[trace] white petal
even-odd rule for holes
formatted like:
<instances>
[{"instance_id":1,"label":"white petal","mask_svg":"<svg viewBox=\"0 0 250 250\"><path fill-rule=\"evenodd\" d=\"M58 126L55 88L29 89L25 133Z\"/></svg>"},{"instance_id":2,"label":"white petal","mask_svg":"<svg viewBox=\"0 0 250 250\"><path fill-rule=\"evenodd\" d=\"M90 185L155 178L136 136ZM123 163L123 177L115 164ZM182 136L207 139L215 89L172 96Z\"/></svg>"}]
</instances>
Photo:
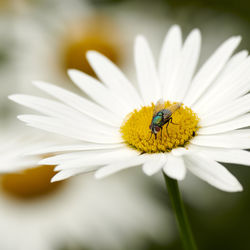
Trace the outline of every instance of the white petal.
<instances>
[{"instance_id":1,"label":"white petal","mask_svg":"<svg viewBox=\"0 0 250 250\"><path fill-rule=\"evenodd\" d=\"M62 120L62 122L70 120L76 124L80 124L80 128L83 129L93 128L96 130L104 132L111 134L115 134L117 130L115 127L108 125L96 120L65 105L58 102L46 99L33 96L25 95L13 95L8 97L20 104L24 105L38 111L42 113Z\"/></svg>"},{"instance_id":2,"label":"white petal","mask_svg":"<svg viewBox=\"0 0 250 250\"><path fill-rule=\"evenodd\" d=\"M112 91L107 88L100 82L94 78L78 70L69 70L68 73L73 82L83 91L88 95L96 102L102 106L113 112L117 115L122 117L131 111L131 107L130 109L129 106L122 103L118 96L115 95ZM116 103L116 105L113 104Z\"/></svg>"},{"instance_id":3,"label":"white petal","mask_svg":"<svg viewBox=\"0 0 250 250\"><path fill-rule=\"evenodd\" d=\"M96 171L95 176L95 177L99 179L115 173L124 169L132 167L137 166L144 163L147 159L148 158L144 155L140 155L136 156L130 157L124 160L118 161L109 165L103 167Z\"/></svg>"},{"instance_id":4,"label":"white petal","mask_svg":"<svg viewBox=\"0 0 250 250\"><path fill-rule=\"evenodd\" d=\"M197 132L200 135L204 135L221 133L226 132L245 127L250 126L250 114L246 114L246 115L241 116L233 119L226 122L215 125L200 128Z\"/></svg>"},{"instance_id":5,"label":"white petal","mask_svg":"<svg viewBox=\"0 0 250 250\"><path fill-rule=\"evenodd\" d=\"M163 92L163 99L167 100L168 95L169 91L169 83L172 82L172 78L173 78L178 67L179 58L181 51L182 42L180 26L175 25L171 27L171 28L168 32L163 43L162 49L160 53L159 64L159 78L162 86Z\"/></svg>"},{"instance_id":6,"label":"white petal","mask_svg":"<svg viewBox=\"0 0 250 250\"><path fill-rule=\"evenodd\" d=\"M161 153L157 154L154 154L150 155L150 159L145 162L143 166L143 169L144 173L150 176L158 172L162 167L166 161L166 155Z\"/></svg>"},{"instance_id":7,"label":"white petal","mask_svg":"<svg viewBox=\"0 0 250 250\"><path fill-rule=\"evenodd\" d=\"M98 76L102 81L105 84L110 88L119 99L122 98L125 103L125 104L133 110L135 108L140 106L141 105L141 101L139 96L135 88L134 87L128 80L116 65L111 62L110 60L99 53L95 51L88 51L87 53L87 57L92 67L95 71Z\"/></svg>"},{"instance_id":8,"label":"white petal","mask_svg":"<svg viewBox=\"0 0 250 250\"><path fill-rule=\"evenodd\" d=\"M38 81L32 83L35 85L35 86L53 96L73 108L98 120L100 120L107 123L111 125L115 124L118 126L120 126L121 121L124 117L121 115L122 111L120 109L120 113L115 115L99 106L92 102L82 97L71 92L61 88L48 83L42 82L36 82ZM112 100L112 97L108 97L111 99ZM114 107L113 103L113 101L112 104Z\"/></svg>"},{"instance_id":9,"label":"white petal","mask_svg":"<svg viewBox=\"0 0 250 250\"><path fill-rule=\"evenodd\" d=\"M87 168L91 166L100 166L111 163L118 160L125 159L129 157L137 156L139 154L135 151L130 149L124 148L120 149L118 149L100 150L91 151L75 152L62 154L44 159L38 163L48 165L58 165L55 170L60 170L74 168Z\"/></svg>"},{"instance_id":10,"label":"white petal","mask_svg":"<svg viewBox=\"0 0 250 250\"><path fill-rule=\"evenodd\" d=\"M198 62L199 56L200 51L201 39L200 31L196 29L190 33L185 42L182 49L179 62L178 69L172 83L170 83L170 87L169 92L168 99L172 101L177 101L181 102L183 99L189 86Z\"/></svg>"},{"instance_id":11,"label":"white petal","mask_svg":"<svg viewBox=\"0 0 250 250\"><path fill-rule=\"evenodd\" d=\"M168 154L166 163L163 169L166 174L167 175L172 178L178 180L182 180L185 178L186 172L186 168L182 157L176 156L169 154Z\"/></svg>"},{"instance_id":12,"label":"white petal","mask_svg":"<svg viewBox=\"0 0 250 250\"><path fill-rule=\"evenodd\" d=\"M31 151L26 153L26 155L39 155L46 154L54 152L54 153L57 152L76 151L77 151L96 150L116 148L123 147L124 145L119 143L115 144L104 144L88 143L84 143L86 144L82 144L64 145L52 146L40 149L34 150Z\"/></svg>"},{"instance_id":13,"label":"white petal","mask_svg":"<svg viewBox=\"0 0 250 250\"><path fill-rule=\"evenodd\" d=\"M137 77L141 94L145 105L148 105L159 100L161 97L160 85L158 77L156 70L155 63L154 59L148 44L146 40L143 36L139 36L136 38L135 47L135 64L137 73Z\"/></svg>"},{"instance_id":14,"label":"white petal","mask_svg":"<svg viewBox=\"0 0 250 250\"><path fill-rule=\"evenodd\" d=\"M207 157L220 162L237 164L249 166L250 164L250 152L244 150L234 149L215 148L199 146L190 145L189 147L190 151L195 152L193 151L200 152L207 156Z\"/></svg>"},{"instance_id":15,"label":"white petal","mask_svg":"<svg viewBox=\"0 0 250 250\"><path fill-rule=\"evenodd\" d=\"M244 50L241 51L233 55L228 62L222 71L220 75L220 76L227 75L229 73L241 64L246 59L248 55L248 51Z\"/></svg>"},{"instance_id":16,"label":"white petal","mask_svg":"<svg viewBox=\"0 0 250 250\"><path fill-rule=\"evenodd\" d=\"M83 172L84 171L88 171L93 167L98 166L100 167L107 164L111 164L118 161L126 160L131 157L133 155L126 152L120 152L119 155L115 152L111 153L96 154L96 156L88 157L90 158L79 157L78 159L74 159L63 162L56 167L55 169L57 170L61 170L75 168L81 168ZM99 156L98 157L98 158L95 157Z\"/></svg>"},{"instance_id":17,"label":"white petal","mask_svg":"<svg viewBox=\"0 0 250 250\"><path fill-rule=\"evenodd\" d=\"M188 169L194 174L205 181L219 189L224 190L222 191L233 192L241 191L243 190L241 185L235 177L224 167L220 164L215 161L208 158L204 156L199 154L194 154L196 155L186 155L185 158L185 162Z\"/></svg>"},{"instance_id":18,"label":"white petal","mask_svg":"<svg viewBox=\"0 0 250 250\"><path fill-rule=\"evenodd\" d=\"M250 74L249 70L250 66L250 57L245 60L239 65L238 65L227 74L222 74L215 82L207 91L197 103L192 108L196 111L201 115L205 114L210 113L219 108L248 92L250 88L249 84L250 80Z\"/></svg>"},{"instance_id":19,"label":"white petal","mask_svg":"<svg viewBox=\"0 0 250 250\"><path fill-rule=\"evenodd\" d=\"M214 80L223 68L235 49L238 45L240 42L241 38L239 37L232 37L223 43L212 55L201 68L196 75L193 80L190 88L184 100L184 102L187 106L191 106L201 95L208 87Z\"/></svg>"},{"instance_id":20,"label":"white petal","mask_svg":"<svg viewBox=\"0 0 250 250\"><path fill-rule=\"evenodd\" d=\"M60 118L64 118L69 116L69 119L77 115L79 116L80 113L69 107L56 101L51 100L34 96L28 95L19 94L9 95L9 99L27 107L32 108L32 109L47 115L54 116Z\"/></svg>"},{"instance_id":21,"label":"white petal","mask_svg":"<svg viewBox=\"0 0 250 250\"><path fill-rule=\"evenodd\" d=\"M54 176L51 180L52 183L55 182L67 179L68 178L77 174L79 170L77 169L69 169L71 170L67 170L61 171Z\"/></svg>"},{"instance_id":22,"label":"white petal","mask_svg":"<svg viewBox=\"0 0 250 250\"><path fill-rule=\"evenodd\" d=\"M203 127L212 125L227 121L234 118L249 112L250 102L250 94L248 94L235 100L221 107L222 108L218 107L217 110L206 115L202 116L202 118L199 125Z\"/></svg>"},{"instance_id":23,"label":"white petal","mask_svg":"<svg viewBox=\"0 0 250 250\"><path fill-rule=\"evenodd\" d=\"M188 153L188 149L183 147L179 147L181 148L176 148L172 149L171 154L175 156L180 156L184 155Z\"/></svg>"},{"instance_id":24,"label":"white petal","mask_svg":"<svg viewBox=\"0 0 250 250\"><path fill-rule=\"evenodd\" d=\"M51 180L51 182L54 182L64 180L68 178L82 173L87 173L81 170L83 169L78 168L80 169L71 169L63 170L56 174ZM95 170L97 168L94 168L92 169L88 171L91 172Z\"/></svg>"},{"instance_id":25,"label":"white petal","mask_svg":"<svg viewBox=\"0 0 250 250\"><path fill-rule=\"evenodd\" d=\"M112 151L100 150L90 150L92 151L75 152L65 153L53 156L48 157L39 161L39 164L44 165L57 165L62 163L76 160L80 159L82 162L82 166L86 159L95 158L96 158L100 155L104 154L108 152L109 154L110 152L115 153L111 150ZM57 168L56 170L62 170Z\"/></svg>"},{"instance_id":26,"label":"white petal","mask_svg":"<svg viewBox=\"0 0 250 250\"><path fill-rule=\"evenodd\" d=\"M62 119L54 117L41 116L33 115L22 115L18 116L18 118L23 121L34 125L40 122L47 122L52 124L57 125L63 128L68 129L68 126L70 126L71 130L75 129L76 133L78 130L79 134L91 134L101 136L116 137L120 137L120 133L118 128L110 127L92 120L87 117L82 117L86 119L79 119L79 117L75 117L72 119L67 119L67 117L66 117Z\"/></svg>"},{"instance_id":27,"label":"white petal","mask_svg":"<svg viewBox=\"0 0 250 250\"><path fill-rule=\"evenodd\" d=\"M123 141L118 134L116 135L110 135L106 134L106 135L92 130L82 129L78 127L77 128L77 124L72 122L73 121L64 121L63 125L62 122L58 119L50 117L33 115L21 115L17 118L27 123L27 125L44 130L51 132L52 132L65 136L76 139L86 141L97 143L108 143L106 144L115 143L119 143Z\"/></svg>"},{"instance_id":28,"label":"white petal","mask_svg":"<svg viewBox=\"0 0 250 250\"><path fill-rule=\"evenodd\" d=\"M250 148L250 135L249 131L245 133L243 133L238 130L237 130L223 134L215 135L198 135L191 140L190 142L195 145L212 147L227 148L232 148L245 149Z\"/></svg>"}]
</instances>

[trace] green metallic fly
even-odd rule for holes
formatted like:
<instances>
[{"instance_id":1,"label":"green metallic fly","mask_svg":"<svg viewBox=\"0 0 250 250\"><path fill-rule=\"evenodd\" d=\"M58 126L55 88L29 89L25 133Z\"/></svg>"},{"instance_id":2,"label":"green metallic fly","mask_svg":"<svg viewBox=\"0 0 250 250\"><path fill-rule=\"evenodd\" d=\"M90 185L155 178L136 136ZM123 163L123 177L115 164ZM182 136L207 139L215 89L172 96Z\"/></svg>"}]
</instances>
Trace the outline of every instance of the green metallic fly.
<instances>
[{"instance_id":1,"label":"green metallic fly","mask_svg":"<svg viewBox=\"0 0 250 250\"><path fill-rule=\"evenodd\" d=\"M167 129L169 124L170 123L171 123L175 125L179 125L172 122L172 114L176 111L181 107L182 103L179 102L170 106L166 109L165 110L165 105L162 99L159 99L154 108L152 121L149 127L151 131L151 134L150 139L153 133L155 137L156 140L157 136L157 134L160 130L162 134L162 127L166 124L167 124L166 129L167 135L168 133Z\"/></svg>"}]
</instances>

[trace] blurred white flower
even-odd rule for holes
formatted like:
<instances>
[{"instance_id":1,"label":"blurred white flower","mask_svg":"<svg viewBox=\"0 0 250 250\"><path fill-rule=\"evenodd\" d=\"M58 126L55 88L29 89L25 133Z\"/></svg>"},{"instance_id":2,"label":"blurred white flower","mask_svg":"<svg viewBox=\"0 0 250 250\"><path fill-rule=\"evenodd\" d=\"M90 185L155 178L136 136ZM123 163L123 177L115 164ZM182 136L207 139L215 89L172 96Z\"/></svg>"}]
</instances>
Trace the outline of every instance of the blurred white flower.
<instances>
[{"instance_id":1,"label":"blurred white flower","mask_svg":"<svg viewBox=\"0 0 250 250\"><path fill-rule=\"evenodd\" d=\"M30 9L29 15L19 16L19 20L16 25L18 33L18 37L19 41L22 46L19 59L20 65L20 81L24 89L30 89L29 81L44 78L62 86L72 87L68 80L65 73L67 69L72 68L78 69L93 76L94 72L87 62L85 55L86 51L91 50L96 50L106 56L125 70L131 74L132 70L129 53L133 44L134 35L141 32L149 36L156 51L166 27L172 22L168 20L163 13L158 14L153 11L146 13L133 10L133 4L131 7L120 5L115 8L102 8L96 9L90 5L88 1L75 0L71 1L61 0L52 3L42 4L43 8L39 5Z\"/></svg>"},{"instance_id":2,"label":"blurred white flower","mask_svg":"<svg viewBox=\"0 0 250 250\"><path fill-rule=\"evenodd\" d=\"M44 166L36 164L38 160L42 159L43 155L33 156L27 154L38 151L40 147L47 147L57 143L50 138L50 142L46 142L45 138L41 135L35 135L31 133L22 132L21 128L15 128L10 130L2 128L0 140L0 185L0 233L1 237L0 249L9 250L25 250L29 249L36 250L47 250L58 249L64 245L73 246L78 244L90 249L124 249L125 246L131 249L139 249L144 243L145 238L168 241L172 238L171 224L168 212L153 198L145 182L138 181L139 176L134 171L133 176L126 174L121 175L117 178L96 182L92 175L81 176L57 183L50 183L50 179L54 176L53 166Z\"/></svg>"},{"instance_id":3,"label":"blurred white flower","mask_svg":"<svg viewBox=\"0 0 250 250\"><path fill-rule=\"evenodd\" d=\"M4 119L8 117L11 110L14 106L8 101L7 96L15 89L19 89L15 87L17 87L18 83L18 76L17 71L18 61L16 60L16 56L18 53L17 43L15 35L15 23L12 16L6 13L0 13L0 89L1 87L0 96L0 112L1 126ZM10 32L11 29L14 32ZM15 72L15 74L12 73Z\"/></svg>"}]
</instances>

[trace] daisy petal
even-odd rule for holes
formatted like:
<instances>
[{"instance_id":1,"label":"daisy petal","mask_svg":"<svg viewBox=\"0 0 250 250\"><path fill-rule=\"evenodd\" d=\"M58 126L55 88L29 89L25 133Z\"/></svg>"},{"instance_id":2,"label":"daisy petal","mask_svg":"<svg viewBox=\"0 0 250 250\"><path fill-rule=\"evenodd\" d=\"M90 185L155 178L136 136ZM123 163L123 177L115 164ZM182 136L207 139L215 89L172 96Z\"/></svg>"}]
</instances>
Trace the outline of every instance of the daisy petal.
<instances>
[{"instance_id":1,"label":"daisy petal","mask_svg":"<svg viewBox=\"0 0 250 250\"><path fill-rule=\"evenodd\" d=\"M68 178L79 174L83 172L81 169L69 169L61 171L55 175L54 176L51 180L52 183L55 182L64 180ZM93 171L96 169L91 170Z\"/></svg>"},{"instance_id":2,"label":"daisy petal","mask_svg":"<svg viewBox=\"0 0 250 250\"><path fill-rule=\"evenodd\" d=\"M178 69L172 83L168 83L171 85L169 91L168 100L181 102L183 99L189 86L198 62L200 50L201 42L201 38L200 31L196 29L190 33L185 42L181 51L180 59Z\"/></svg>"},{"instance_id":3,"label":"daisy petal","mask_svg":"<svg viewBox=\"0 0 250 250\"><path fill-rule=\"evenodd\" d=\"M102 106L113 112L117 115L123 114L127 114L129 110L128 109L119 99L115 94L110 91L100 82L94 78L78 70L70 69L72 70L68 70L68 74L72 81L84 92L96 102ZM114 103L118 103L115 106Z\"/></svg>"},{"instance_id":4,"label":"daisy petal","mask_svg":"<svg viewBox=\"0 0 250 250\"><path fill-rule=\"evenodd\" d=\"M196 155L186 155L185 158L185 162L187 166L187 167L191 172L197 176L210 184L215 187L224 191L231 192L235 192L242 191L243 189L241 185L235 177L224 167L220 164L215 161L208 158L202 155L194 154Z\"/></svg>"},{"instance_id":5,"label":"daisy petal","mask_svg":"<svg viewBox=\"0 0 250 250\"><path fill-rule=\"evenodd\" d=\"M223 107L227 103L241 96L249 91L250 71L249 73L250 63L250 57L245 60L239 65L235 66L236 67L226 74L222 74L208 90L202 97L198 103L193 106L193 109L197 111L201 115L205 114L210 113L218 108ZM213 102L210 101L213 100Z\"/></svg>"},{"instance_id":6,"label":"daisy petal","mask_svg":"<svg viewBox=\"0 0 250 250\"><path fill-rule=\"evenodd\" d=\"M28 152L24 155L42 155L55 152L75 151L96 150L107 149L123 147L124 145L119 143L115 144L104 144L88 143L84 143L86 144L81 144L65 145L53 146L35 150Z\"/></svg>"},{"instance_id":7,"label":"daisy petal","mask_svg":"<svg viewBox=\"0 0 250 250\"><path fill-rule=\"evenodd\" d=\"M96 171L95 176L98 179L102 178L117 172L122 170L128 168L132 167L137 166L144 163L147 159L148 158L143 155L138 155L140 156L135 156L128 158L124 160L118 161L109 165L103 167Z\"/></svg>"},{"instance_id":8,"label":"daisy petal","mask_svg":"<svg viewBox=\"0 0 250 250\"><path fill-rule=\"evenodd\" d=\"M27 125L44 130L66 136L76 139L86 141L97 143L108 143L106 144L114 143L118 143L122 142L122 140L119 135L120 134L110 136L106 134L102 134L95 131L95 132L85 129L84 130L80 127L77 127L77 124L70 121L64 121L62 124L61 120L55 118L43 116L33 115L21 115L17 118L27 123Z\"/></svg>"},{"instance_id":9,"label":"daisy petal","mask_svg":"<svg viewBox=\"0 0 250 250\"><path fill-rule=\"evenodd\" d=\"M170 154L167 156L167 160L165 165L163 168L163 172L164 170L165 174L174 179L179 180L183 180L185 177L186 173L186 169L183 158L182 157L174 156Z\"/></svg>"},{"instance_id":10,"label":"daisy petal","mask_svg":"<svg viewBox=\"0 0 250 250\"><path fill-rule=\"evenodd\" d=\"M178 62L181 50L182 42L180 26L175 25L171 27L171 28L168 32L163 43L162 49L160 54L159 65L159 78L162 86L163 92L163 99L167 99L169 91L169 83L171 82L176 70L178 67Z\"/></svg>"},{"instance_id":11,"label":"daisy petal","mask_svg":"<svg viewBox=\"0 0 250 250\"><path fill-rule=\"evenodd\" d=\"M59 170L74 168L87 168L91 166L99 166L112 163L113 162L122 159L139 155L136 151L125 148L120 148L122 149L113 149L89 151L77 152L67 153L50 157L42 160L38 163L45 165L59 165L54 169Z\"/></svg>"},{"instance_id":12,"label":"daisy petal","mask_svg":"<svg viewBox=\"0 0 250 250\"><path fill-rule=\"evenodd\" d=\"M223 70L220 75L222 77L223 75L227 75L229 73L241 64L246 59L248 55L248 51L244 50L241 51L233 55L228 62Z\"/></svg>"},{"instance_id":13,"label":"daisy petal","mask_svg":"<svg viewBox=\"0 0 250 250\"><path fill-rule=\"evenodd\" d=\"M85 162L83 158L81 158L63 163L57 166L56 169L57 170L61 170L75 168L81 168L83 173L84 172L89 171L92 167L96 167L96 166L100 167L106 164L111 164L118 161L126 160L130 157L128 155L124 156L119 156L121 157L110 155L104 154L100 156L103 157L103 160L101 159L92 158Z\"/></svg>"},{"instance_id":14,"label":"daisy petal","mask_svg":"<svg viewBox=\"0 0 250 250\"><path fill-rule=\"evenodd\" d=\"M193 80L191 84L191 86L184 100L184 101L187 106L191 106L201 95L208 87L214 80L223 68L235 49L239 44L242 38L238 37L232 37L223 43L206 62L201 68L196 75Z\"/></svg>"},{"instance_id":15,"label":"daisy petal","mask_svg":"<svg viewBox=\"0 0 250 250\"><path fill-rule=\"evenodd\" d=\"M65 116L71 118L75 116L73 115L79 116L80 113L72 109L67 106L56 101L54 101L47 99L29 95L19 94L14 94L16 95L11 95L10 94L9 99L27 107L32 108L32 109L42 113L50 116L54 116L58 118L65 118Z\"/></svg>"},{"instance_id":16,"label":"daisy petal","mask_svg":"<svg viewBox=\"0 0 250 250\"><path fill-rule=\"evenodd\" d=\"M249 111L250 101L250 94L248 94L244 96L239 98L232 102L228 103L220 108L219 108L213 112L202 117L200 124L202 127L209 126L223 122L227 121L234 118L246 113Z\"/></svg>"},{"instance_id":17,"label":"daisy petal","mask_svg":"<svg viewBox=\"0 0 250 250\"><path fill-rule=\"evenodd\" d=\"M166 160L166 156L163 154L153 154L148 161L145 162L143 166L143 172L148 175L150 176L156 173L161 169L164 164Z\"/></svg>"},{"instance_id":18,"label":"daisy petal","mask_svg":"<svg viewBox=\"0 0 250 250\"><path fill-rule=\"evenodd\" d=\"M54 125L59 123L63 124L59 126L64 127L67 129L67 125L72 127L70 129L74 129L80 133L89 133L98 134L106 136L109 136L120 137L119 129L117 128L106 126L105 125L92 120L89 120L87 116L85 119L74 118L75 123L73 121L66 118L60 119L52 117L43 116L29 115L22 115L18 116L18 118L23 121L27 123L32 124L39 123L41 120L50 122L54 121Z\"/></svg>"},{"instance_id":19,"label":"daisy petal","mask_svg":"<svg viewBox=\"0 0 250 250\"><path fill-rule=\"evenodd\" d=\"M240 130L237 130L223 134L215 135L199 135L193 138L190 142L195 145L212 147L227 148L231 148L246 149L250 148L250 135L249 131L243 134Z\"/></svg>"},{"instance_id":20,"label":"daisy petal","mask_svg":"<svg viewBox=\"0 0 250 250\"><path fill-rule=\"evenodd\" d=\"M50 83L40 82L37 81L32 83L40 89L51 95L73 108L94 118L110 124L118 124L119 127L120 125L121 119L123 119L122 115L121 114L122 109L121 107L120 112L118 115L118 110L115 109L115 107L112 109L112 105L113 106L120 107L118 105L114 105L114 101L109 107L115 112L116 111L116 115L115 115L101 107L88 100L87 99L59 87L49 84ZM108 100L113 100L112 96L109 96Z\"/></svg>"},{"instance_id":21,"label":"daisy petal","mask_svg":"<svg viewBox=\"0 0 250 250\"><path fill-rule=\"evenodd\" d=\"M237 129L246 127L250 126L250 114L246 114L246 115L241 116L227 122L221 123L219 124L206 127L203 127L198 130L198 134L201 135L215 134L222 133L230 131Z\"/></svg>"},{"instance_id":22,"label":"daisy petal","mask_svg":"<svg viewBox=\"0 0 250 250\"><path fill-rule=\"evenodd\" d=\"M178 156L178 157L183 155L187 153L188 153L188 149L187 149L183 147L178 147L180 148L176 148L172 149L171 154L174 156Z\"/></svg>"},{"instance_id":23,"label":"daisy petal","mask_svg":"<svg viewBox=\"0 0 250 250\"><path fill-rule=\"evenodd\" d=\"M110 89L119 99L121 98L127 106L133 109L140 106L141 102L140 98L136 91L134 87L128 80L116 65L111 62L110 60L99 53L95 51L89 51L88 50L87 55L88 60L98 76L104 84L106 84Z\"/></svg>"},{"instance_id":24,"label":"daisy petal","mask_svg":"<svg viewBox=\"0 0 250 250\"><path fill-rule=\"evenodd\" d=\"M243 150L233 149L215 148L198 146L190 145L189 148L190 151L193 151L200 152L205 155L207 156L207 157L220 162L237 164L249 166L250 160L250 152Z\"/></svg>"},{"instance_id":25,"label":"daisy petal","mask_svg":"<svg viewBox=\"0 0 250 250\"><path fill-rule=\"evenodd\" d=\"M49 157L46 158L39 161L39 164L44 165L57 165L66 162L77 160L80 158L84 163L84 159L88 157L89 158L93 157L94 156L98 156L106 153L108 151L102 150L97 150L99 151L93 150L91 151L75 152L65 153ZM63 169L56 168L56 170L61 170Z\"/></svg>"},{"instance_id":26,"label":"daisy petal","mask_svg":"<svg viewBox=\"0 0 250 250\"><path fill-rule=\"evenodd\" d=\"M12 100L13 100L18 103L28 107L32 107L32 109L36 110L44 114L61 119L63 124L64 119L65 120L79 121L77 123L81 124L81 129L95 128L97 130L107 133L113 134L117 128L112 127L83 114L65 105L55 101L53 101L46 99L33 96L25 95L13 95L8 97Z\"/></svg>"},{"instance_id":27,"label":"daisy petal","mask_svg":"<svg viewBox=\"0 0 250 250\"><path fill-rule=\"evenodd\" d=\"M135 47L135 64L137 73L137 77L141 94L145 105L150 104L157 101L161 98L160 89L160 85L157 73L156 72L155 62L152 54L148 44L146 40L143 36L139 36L136 38Z\"/></svg>"}]
</instances>

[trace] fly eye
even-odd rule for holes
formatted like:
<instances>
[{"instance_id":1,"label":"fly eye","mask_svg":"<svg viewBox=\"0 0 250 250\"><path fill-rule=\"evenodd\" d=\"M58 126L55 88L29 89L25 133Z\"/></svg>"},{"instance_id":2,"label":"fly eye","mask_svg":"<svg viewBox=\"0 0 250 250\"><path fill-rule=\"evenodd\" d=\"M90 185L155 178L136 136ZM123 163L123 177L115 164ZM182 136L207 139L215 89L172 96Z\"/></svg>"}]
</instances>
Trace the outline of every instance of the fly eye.
<instances>
[{"instance_id":1,"label":"fly eye","mask_svg":"<svg viewBox=\"0 0 250 250\"><path fill-rule=\"evenodd\" d=\"M155 129L158 133L160 131L160 127L155 127Z\"/></svg>"}]
</instances>

